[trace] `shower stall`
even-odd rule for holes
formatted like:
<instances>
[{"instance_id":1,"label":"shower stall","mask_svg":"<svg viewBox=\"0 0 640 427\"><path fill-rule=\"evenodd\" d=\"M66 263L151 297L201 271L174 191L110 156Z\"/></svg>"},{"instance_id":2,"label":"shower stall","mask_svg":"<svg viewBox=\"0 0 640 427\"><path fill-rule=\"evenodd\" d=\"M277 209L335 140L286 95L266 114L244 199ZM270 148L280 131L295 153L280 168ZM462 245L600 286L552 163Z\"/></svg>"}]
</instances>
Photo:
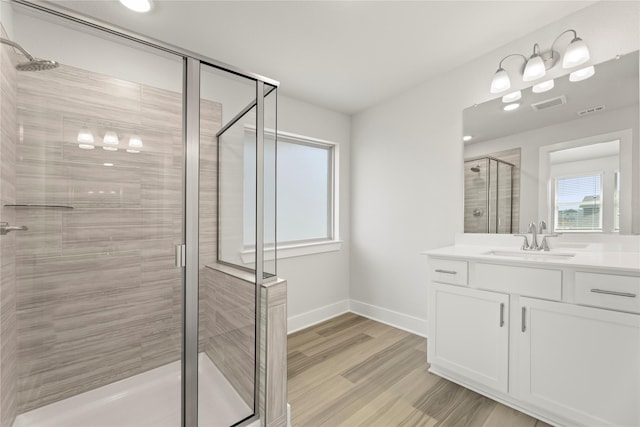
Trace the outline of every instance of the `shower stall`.
<instances>
[{"instance_id":1,"label":"shower stall","mask_svg":"<svg viewBox=\"0 0 640 427\"><path fill-rule=\"evenodd\" d=\"M466 160L464 166L464 233L513 233L513 173L514 165L501 159L490 157L483 157Z\"/></svg>"},{"instance_id":2,"label":"shower stall","mask_svg":"<svg viewBox=\"0 0 640 427\"><path fill-rule=\"evenodd\" d=\"M55 7L20 0L11 2L12 30L8 35L2 20L0 100L0 230L0 427L197 427L244 425L283 425L286 418L286 358L286 321L286 283L276 277L276 257L265 258L264 244L275 244L275 148L277 131L277 82L196 54L106 25ZM36 59L30 52L50 59Z\"/></svg>"}]
</instances>

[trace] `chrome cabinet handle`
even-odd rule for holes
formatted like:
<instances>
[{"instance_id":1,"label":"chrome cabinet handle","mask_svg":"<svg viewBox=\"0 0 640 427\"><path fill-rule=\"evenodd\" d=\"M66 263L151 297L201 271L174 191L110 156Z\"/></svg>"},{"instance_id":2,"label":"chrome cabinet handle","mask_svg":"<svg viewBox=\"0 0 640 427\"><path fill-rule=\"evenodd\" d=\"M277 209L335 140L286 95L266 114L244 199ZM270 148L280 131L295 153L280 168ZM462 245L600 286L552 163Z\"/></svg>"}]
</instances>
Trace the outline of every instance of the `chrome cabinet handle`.
<instances>
[{"instance_id":1,"label":"chrome cabinet handle","mask_svg":"<svg viewBox=\"0 0 640 427\"><path fill-rule=\"evenodd\" d=\"M593 293L597 293L611 295L619 296L623 297L636 298L637 296L636 294L623 292L610 291L606 290L598 289L591 289L592 294Z\"/></svg>"},{"instance_id":2,"label":"chrome cabinet handle","mask_svg":"<svg viewBox=\"0 0 640 427\"><path fill-rule=\"evenodd\" d=\"M521 318L522 324L521 331L524 333L526 330L526 307L522 307L522 320Z\"/></svg>"},{"instance_id":3,"label":"chrome cabinet handle","mask_svg":"<svg viewBox=\"0 0 640 427\"><path fill-rule=\"evenodd\" d=\"M500 303L500 327L503 327L504 325L504 311L505 305L504 303Z\"/></svg>"},{"instance_id":4,"label":"chrome cabinet handle","mask_svg":"<svg viewBox=\"0 0 640 427\"><path fill-rule=\"evenodd\" d=\"M453 274L457 274L457 272L456 271L448 270L436 269L435 271L436 273Z\"/></svg>"},{"instance_id":5,"label":"chrome cabinet handle","mask_svg":"<svg viewBox=\"0 0 640 427\"><path fill-rule=\"evenodd\" d=\"M25 226L11 226L6 222L0 222L0 235L5 235L12 231L27 231L29 227Z\"/></svg>"}]
</instances>

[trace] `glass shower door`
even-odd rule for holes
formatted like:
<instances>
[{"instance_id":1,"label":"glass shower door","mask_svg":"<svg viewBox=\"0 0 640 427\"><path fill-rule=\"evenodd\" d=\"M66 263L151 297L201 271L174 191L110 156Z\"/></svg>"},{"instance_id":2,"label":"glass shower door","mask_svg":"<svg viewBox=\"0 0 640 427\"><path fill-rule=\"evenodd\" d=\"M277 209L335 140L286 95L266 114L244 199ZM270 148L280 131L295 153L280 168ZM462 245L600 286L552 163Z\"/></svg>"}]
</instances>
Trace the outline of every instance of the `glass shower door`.
<instances>
[{"instance_id":1,"label":"glass shower door","mask_svg":"<svg viewBox=\"0 0 640 427\"><path fill-rule=\"evenodd\" d=\"M12 333L2 335L3 370L12 365L14 378L2 378L2 393L13 393L13 406L1 414L21 419L30 426L180 426L180 378L183 272L175 263L175 246L184 242L184 149L182 123L182 58L120 41L106 40L100 33L52 23L33 15L16 15L15 36L26 48L37 50L37 55L59 61L58 68L42 71L15 71L16 62L26 60L3 45L2 87L16 96L2 98L2 220L25 229L2 235L2 327ZM74 39L73 52L59 40ZM137 59L123 64L122 57Z\"/></svg>"}]
</instances>

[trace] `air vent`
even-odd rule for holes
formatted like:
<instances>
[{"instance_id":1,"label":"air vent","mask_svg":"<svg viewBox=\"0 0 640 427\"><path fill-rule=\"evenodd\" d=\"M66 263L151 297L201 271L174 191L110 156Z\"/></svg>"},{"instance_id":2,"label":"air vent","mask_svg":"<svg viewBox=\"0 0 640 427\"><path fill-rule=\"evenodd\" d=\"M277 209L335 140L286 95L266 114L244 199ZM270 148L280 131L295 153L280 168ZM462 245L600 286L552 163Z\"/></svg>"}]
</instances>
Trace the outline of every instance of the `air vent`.
<instances>
[{"instance_id":1,"label":"air vent","mask_svg":"<svg viewBox=\"0 0 640 427\"><path fill-rule=\"evenodd\" d=\"M598 106L586 109L586 110L579 111L576 113L580 116L582 116L604 110L606 106L602 105L600 106Z\"/></svg>"},{"instance_id":2,"label":"air vent","mask_svg":"<svg viewBox=\"0 0 640 427\"><path fill-rule=\"evenodd\" d=\"M538 111L554 107L561 105L566 104L566 97L563 95L558 97L545 100L531 105L532 108L536 111Z\"/></svg>"}]
</instances>

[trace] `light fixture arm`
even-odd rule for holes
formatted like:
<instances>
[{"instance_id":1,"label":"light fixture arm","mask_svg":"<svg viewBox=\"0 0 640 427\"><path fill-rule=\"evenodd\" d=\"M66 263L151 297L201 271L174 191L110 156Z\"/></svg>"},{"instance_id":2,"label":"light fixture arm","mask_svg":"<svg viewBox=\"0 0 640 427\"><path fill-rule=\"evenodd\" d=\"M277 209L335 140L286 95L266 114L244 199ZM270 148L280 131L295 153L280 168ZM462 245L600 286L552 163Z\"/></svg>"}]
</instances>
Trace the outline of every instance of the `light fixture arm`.
<instances>
[{"instance_id":1,"label":"light fixture arm","mask_svg":"<svg viewBox=\"0 0 640 427\"><path fill-rule=\"evenodd\" d=\"M577 38L577 33L576 31L572 29L568 29L559 34L555 39L552 44L550 49L551 51L551 58L553 58L555 52L554 48L559 39L565 34L571 32L573 33L573 37L572 40Z\"/></svg>"},{"instance_id":2,"label":"light fixture arm","mask_svg":"<svg viewBox=\"0 0 640 427\"><path fill-rule=\"evenodd\" d=\"M518 56L522 58L526 64L527 59L524 55L516 53L511 53L513 54L510 54L501 59L501 60L499 63L499 69L503 69L502 65L505 60L513 56Z\"/></svg>"}]
</instances>

